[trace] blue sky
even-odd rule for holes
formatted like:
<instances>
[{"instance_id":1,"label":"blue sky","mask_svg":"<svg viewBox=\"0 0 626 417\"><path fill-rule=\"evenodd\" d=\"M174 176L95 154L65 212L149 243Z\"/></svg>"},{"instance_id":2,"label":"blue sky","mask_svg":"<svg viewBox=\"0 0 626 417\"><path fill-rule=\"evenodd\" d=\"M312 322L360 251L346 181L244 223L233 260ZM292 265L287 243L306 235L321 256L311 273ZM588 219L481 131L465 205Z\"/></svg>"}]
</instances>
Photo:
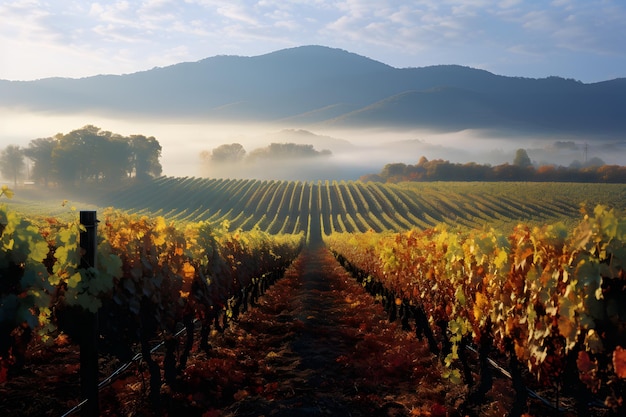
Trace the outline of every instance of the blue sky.
<instances>
[{"instance_id":1,"label":"blue sky","mask_svg":"<svg viewBox=\"0 0 626 417\"><path fill-rule=\"evenodd\" d=\"M457 64L480 68L502 75L533 77L559 76L592 82L626 76L626 1L620 0L464 0L353 0L339 1L317 0L218 0L74 1L0 0L0 79L27 80L54 76L79 77L100 74L123 74L219 55L253 56L300 45L323 45L347 50L398 67L417 67L441 64Z\"/></svg>"}]
</instances>

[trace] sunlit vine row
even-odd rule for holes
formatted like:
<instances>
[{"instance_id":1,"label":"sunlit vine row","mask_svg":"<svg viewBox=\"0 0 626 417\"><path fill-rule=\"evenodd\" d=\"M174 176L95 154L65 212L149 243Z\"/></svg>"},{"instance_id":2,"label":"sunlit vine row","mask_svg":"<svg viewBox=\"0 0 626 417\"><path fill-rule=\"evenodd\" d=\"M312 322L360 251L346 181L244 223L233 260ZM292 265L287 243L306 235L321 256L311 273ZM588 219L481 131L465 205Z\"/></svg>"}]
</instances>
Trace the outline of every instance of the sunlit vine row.
<instances>
[{"instance_id":1,"label":"sunlit vine row","mask_svg":"<svg viewBox=\"0 0 626 417\"><path fill-rule=\"evenodd\" d=\"M52 217L32 222L3 206L0 210L0 375L4 380L23 365L25 345L34 338L44 341L65 332L72 338L81 332L73 323L73 316L80 311L98 312L100 320L101 348L122 358L131 357L135 346L139 346L154 378L153 391L157 393L160 372L150 353L149 344L155 337L170 339L182 324L193 338L193 321L202 323L204 348L208 346L206 338L211 328L222 328L259 296L259 292L280 275L298 253L303 243L303 234L271 236L259 230L246 232L230 231L228 221L216 229L208 223L189 223L182 228L162 217L137 216L110 209L99 213L97 267L80 267L82 253L79 244L79 234L83 229L76 214L71 222L64 223ZM183 366L191 346L187 345L178 365L165 365L165 378L172 378ZM173 358L174 346L169 344L167 358ZM4 188L1 193L11 195L10 190Z\"/></svg>"},{"instance_id":2,"label":"sunlit vine row","mask_svg":"<svg viewBox=\"0 0 626 417\"><path fill-rule=\"evenodd\" d=\"M513 368L522 364L541 382L562 390L567 390L579 400L582 410L594 395L600 395L611 409L624 411L624 389L626 385L626 275L626 220L600 205L573 229L560 224L537 227L518 225L509 235L490 229L468 231L443 225L423 231L416 230L400 233L334 234L327 239L330 248L391 291L399 302L418 306L425 312L434 331L439 331L449 378L471 380L463 347L472 342L478 345L482 360L494 348L507 355ZM491 387L482 377L471 392L475 401ZM517 401L525 401L525 389L519 387ZM575 383L569 378L577 376Z\"/></svg>"}]
</instances>

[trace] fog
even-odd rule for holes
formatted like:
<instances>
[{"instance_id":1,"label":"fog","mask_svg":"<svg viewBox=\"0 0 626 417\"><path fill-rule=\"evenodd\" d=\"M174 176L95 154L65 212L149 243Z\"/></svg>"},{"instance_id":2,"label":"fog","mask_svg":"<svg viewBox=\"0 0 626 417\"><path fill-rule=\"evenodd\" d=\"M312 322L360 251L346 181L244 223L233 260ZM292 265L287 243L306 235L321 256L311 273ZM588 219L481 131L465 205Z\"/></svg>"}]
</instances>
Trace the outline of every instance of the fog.
<instances>
[{"instance_id":1,"label":"fog","mask_svg":"<svg viewBox=\"0 0 626 417\"><path fill-rule=\"evenodd\" d=\"M512 163L516 149L525 148L534 164L552 164L568 166L574 161L584 162L586 158L601 158L605 163L622 165L626 158L626 141L588 139L557 136L522 135L518 133L470 130L450 133L442 133L416 130L392 131L387 130L333 129L323 125L307 126L296 126L285 124L220 124L195 121L120 117L116 118L85 114L63 115L0 109L0 150L11 144L26 147L32 139L64 134L90 124L121 135L141 134L155 137L163 147L161 161L164 175L175 176L309 180L351 180L365 174L378 173L385 164L395 162L414 164L423 156L430 160L442 159L457 163L473 162L493 165ZM201 151L209 151L223 144L240 143L248 153L257 148L268 146L271 142L309 144L319 151L327 149L333 152L330 156L226 165L205 163L200 156Z\"/></svg>"}]
</instances>

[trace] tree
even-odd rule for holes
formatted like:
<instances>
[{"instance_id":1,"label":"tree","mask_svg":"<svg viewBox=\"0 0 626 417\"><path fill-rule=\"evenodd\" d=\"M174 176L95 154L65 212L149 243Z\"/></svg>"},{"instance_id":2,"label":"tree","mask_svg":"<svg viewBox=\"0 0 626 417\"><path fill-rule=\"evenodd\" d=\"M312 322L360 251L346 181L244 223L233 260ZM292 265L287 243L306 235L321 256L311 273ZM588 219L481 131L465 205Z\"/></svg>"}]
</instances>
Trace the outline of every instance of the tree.
<instances>
[{"instance_id":1,"label":"tree","mask_svg":"<svg viewBox=\"0 0 626 417\"><path fill-rule=\"evenodd\" d=\"M53 164L53 171L57 180L65 185L73 185L77 183L85 182L90 176L94 176L94 167L98 165L95 161L95 143L94 139L97 135L97 128L90 126L85 126L84 128L75 130L65 135L61 134L56 134L57 144L53 150L52 156Z\"/></svg>"},{"instance_id":2,"label":"tree","mask_svg":"<svg viewBox=\"0 0 626 417\"><path fill-rule=\"evenodd\" d=\"M381 171L379 175L387 180L393 177L403 177L406 173L407 165L403 163L391 163L385 165Z\"/></svg>"},{"instance_id":3,"label":"tree","mask_svg":"<svg viewBox=\"0 0 626 417\"><path fill-rule=\"evenodd\" d=\"M246 154L246 151L242 145L238 143L234 143L230 144L224 144L217 147L212 150L210 157L211 162L222 163L231 163L238 162L242 161Z\"/></svg>"},{"instance_id":4,"label":"tree","mask_svg":"<svg viewBox=\"0 0 626 417\"><path fill-rule=\"evenodd\" d=\"M263 148L258 148L249 153L249 159L254 160L269 160L292 159L306 158L327 157L333 154L330 150L325 150L319 151L315 150L313 145L309 144L283 143L272 143L268 146Z\"/></svg>"},{"instance_id":5,"label":"tree","mask_svg":"<svg viewBox=\"0 0 626 417\"><path fill-rule=\"evenodd\" d=\"M44 186L47 187L53 171L53 151L57 143L56 139L51 137L47 138L41 138L32 140L24 151L25 156L33 162L31 173L32 178L36 181L43 183Z\"/></svg>"},{"instance_id":6,"label":"tree","mask_svg":"<svg viewBox=\"0 0 626 417\"><path fill-rule=\"evenodd\" d=\"M528 167L532 165L532 163L525 149L524 149L519 148L516 152L515 157L513 161L513 165L515 166L522 167Z\"/></svg>"},{"instance_id":7,"label":"tree","mask_svg":"<svg viewBox=\"0 0 626 417\"><path fill-rule=\"evenodd\" d=\"M161 150L161 146L153 137L147 138L141 135L134 135L129 138L103 130L95 126L87 125L80 129L75 130L65 135L60 134L56 136L56 144L52 151L52 164L55 175L59 182L66 184L72 184L90 182L114 183L135 173L136 178L142 179L154 175L160 175L162 169L158 160Z\"/></svg>"},{"instance_id":8,"label":"tree","mask_svg":"<svg viewBox=\"0 0 626 417\"><path fill-rule=\"evenodd\" d=\"M129 176L132 171L131 155L130 146L128 139L117 134L110 134L105 141L98 143L98 168L99 178L102 182L111 183L116 183Z\"/></svg>"},{"instance_id":9,"label":"tree","mask_svg":"<svg viewBox=\"0 0 626 417\"><path fill-rule=\"evenodd\" d=\"M137 180L144 180L153 177L157 177L161 175L162 171L162 167L159 161L161 154L162 148L158 141L153 137L147 137L143 135L130 135L131 166Z\"/></svg>"},{"instance_id":10,"label":"tree","mask_svg":"<svg viewBox=\"0 0 626 417\"><path fill-rule=\"evenodd\" d=\"M89 162L89 167L85 167L83 174L83 179L99 182L108 183L115 183L132 173L131 154L129 139L118 134L114 134L109 131L105 131L92 125L88 125L79 130L71 132L71 134L79 134L83 141L83 155L80 157Z\"/></svg>"},{"instance_id":11,"label":"tree","mask_svg":"<svg viewBox=\"0 0 626 417\"><path fill-rule=\"evenodd\" d=\"M9 145L0 152L0 171L5 178L12 179L14 183L16 187L18 179L22 177L24 169L25 169L24 154L21 148L16 145Z\"/></svg>"},{"instance_id":12,"label":"tree","mask_svg":"<svg viewBox=\"0 0 626 417\"><path fill-rule=\"evenodd\" d=\"M597 157L593 157L584 163L584 168L596 168L605 165L605 162L601 159Z\"/></svg>"}]
</instances>

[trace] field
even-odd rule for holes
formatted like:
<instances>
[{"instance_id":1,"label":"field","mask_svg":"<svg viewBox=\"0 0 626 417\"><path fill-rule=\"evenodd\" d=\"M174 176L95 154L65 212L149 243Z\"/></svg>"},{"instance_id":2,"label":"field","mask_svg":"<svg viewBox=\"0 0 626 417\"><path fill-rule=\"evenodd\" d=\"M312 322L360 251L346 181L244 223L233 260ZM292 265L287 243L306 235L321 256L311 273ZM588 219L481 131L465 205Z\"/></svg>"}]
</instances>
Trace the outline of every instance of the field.
<instances>
[{"instance_id":1,"label":"field","mask_svg":"<svg viewBox=\"0 0 626 417\"><path fill-rule=\"evenodd\" d=\"M148 365L129 366L119 381L102 390L102 411L108 415L168 415L184 409L191 415L281 415L350 413L354 415L456 415L460 408L468 415L503 415L507 410L541 416L569 402L576 405L562 411L566 415L621 413L626 365L622 353L623 273L626 189L623 185L540 183L400 183L267 181L161 177L149 182L112 190L83 190L79 192L16 190L16 198L4 201L6 208L37 218L47 217L43 238L35 238L33 227L17 222L9 228L25 244L4 246L8 260L17 247L35 249L37 239L47 239L53 254L79 252L66 227L51 218L72 218L72 208L98 211L110 256L119 258L123 276L110 279L101 315L109 318L101 338L109 344L109 356L123 346L127 358L140 347ZM25 391L37 378L57 381L55 391L45 390L28 404L33 414L48 410L57 415L76 403L75 361L60 369L58 355L37 343L27 350L24 371L5 358L9 373L17 376L0 383L1 405L10 415L19 415L24 406ZM83 288L68 260L58 261L49 280L58 290L50 293L49 323L56 325L54 312L73 291ZM484 382L490 358L528 370L514 378ZM150 341L170 340L182 325L197 337L167 346L167 352L149 351L143 328L151 328ZM545 393L547 404L527 398L526 383ZM184 363L168 375L168 360L184 349ZM76 352L62 337L56 348L70 359ZM277 279L280 271L286 278L268 289L257 277ZM589 301L601 288L608 303ZM47 304L37 300L28 306L32 312ZM81 306L93 310L96 300L88 299ZM479 351L468 360L465 348ZM582 382L569 384L574 371ZM573 400L584 391L582 405ZM39 258L52 262L39 248ZM309 244L300 252L303 235ZM9 297L26 300L18 291ZM164 371L165 381L152 379ZM49 371L44 357L55 364ZM258 299L260 286L268 293ZM594 326L603 326L603 333L593 331ZM194 333L191 318L198 319Z\"/></svg>"},{"instance_id":2,"label":"field","mask_svg":"<svg viewBox=\"0 0 626 417\"><path fill-rule=\"evenodd\" d=\"M560 221L572 226L581 219L581 206L586 205L588 210L599 204L614 208L619 212L626 213L626 187L621 184L612 184L485 182L448 182L385 184L354 181L329 181L319 182L212 179L189 177L162 177L151 181L108 191L90 190L69 194L63 191L49 190L46 204L36 203L37 194L30 191L21 204L19 189L14 204L20 205L20 210L57 215L68 211L59 204L65 198L78 207L115 207L132 213L153 216L162 216L177 223L206 221L217 226L228 220L231 229L251 230L255 228L274 234L316 233L318 223L320 235L329 235L336 232L396 231L431 228L441 223L472 228L493 227L504 231L509 230L519 223L544 224Z\"/></svg>"}]
</instances>

